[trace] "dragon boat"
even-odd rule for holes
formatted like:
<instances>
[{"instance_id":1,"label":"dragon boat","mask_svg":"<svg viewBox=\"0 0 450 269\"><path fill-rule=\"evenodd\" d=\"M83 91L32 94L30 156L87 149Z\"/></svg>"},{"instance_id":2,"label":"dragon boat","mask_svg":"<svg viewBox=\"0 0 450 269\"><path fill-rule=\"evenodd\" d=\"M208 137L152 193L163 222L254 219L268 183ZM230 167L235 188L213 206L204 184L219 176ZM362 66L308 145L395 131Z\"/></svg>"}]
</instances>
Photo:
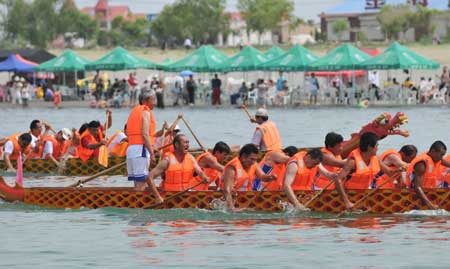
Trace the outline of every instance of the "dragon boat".
<instances>
[{"instance_id":1,"label":"dragon boat","mask_svg":"<svg viewBox=\"0 0 450 269\"><path fill-rule=\"evenodd\" d=\"M78 158L70 158L65 161L65 168L61 170L50 160L44 159L30 159L23 163L23 173L44 174L72 176L85 176L95 174L124 162L125 162L125 157L109 157L109 166L105 168L97 163L93 158L84 163ZM389 135L394 135L409 136L408 132L399 129L401 125L405 124L408 120L406 116L401 111L392 116L388 113L384 113L380 115L370 123L362 127L360 131L351 135L351 139L344 141L342 156L346 156L359 145L359 138L362 133L368 132L372 132L378 135L378 137L383 138ZM125 165L109 171L108 175L126 175L127 171ZM0 159L0 171L5 171L7 168L4 161ZM194 156L200 154L201 150L195 150L197 151L191 152ZM232 158L239 153L234 152L230 158ZM265 153L261 153L259 157L261 160ZM13 165L15 166L16 162L12 161Z\"/></svg>"},{"instance_id":2,"label":"dragon boat","mask_svg":"<svg viewBox=\"0 0 450 269\"><path fill-rule=\"evenodd\" d=\"M150 208L156 203L149 192L136 191L131 188L121 187L85 187L81 188L67 187L39 187L23 188L17 185L11 188L0 176L0 198L8 202L21 202L25 204L54 208L70 209L90 208L94 209L107 207L122 208ZM363 202L359 208L369 213L400 213L412 210L424 210L429 209L422 201L414 190L408 189L391 190L387 189L378 189ZM277 212L286 210L288 200L284 192L278 191L267 191L261 192L249 191L247 192L238 192L235 198L237 208L243 208L261 211ZM223 203L223 193L218 191L190 191L168 200L157 208L162 209L183 208L218 209ZM337 191L332 190L324 192L309 204L309 208L313 211L335 213L344 211L345 207ZM424 191L431 202L440 204L440 208L450 211L450 200L448 196L449 189L428 189ZM357 201L373 190L348 190L349 200ZM300 201L304 203L308 201L315 195L317 191L297 191L296 194ZM165 192L161 193L167 198L175 193Z\"/></svg>"}]
</instances>

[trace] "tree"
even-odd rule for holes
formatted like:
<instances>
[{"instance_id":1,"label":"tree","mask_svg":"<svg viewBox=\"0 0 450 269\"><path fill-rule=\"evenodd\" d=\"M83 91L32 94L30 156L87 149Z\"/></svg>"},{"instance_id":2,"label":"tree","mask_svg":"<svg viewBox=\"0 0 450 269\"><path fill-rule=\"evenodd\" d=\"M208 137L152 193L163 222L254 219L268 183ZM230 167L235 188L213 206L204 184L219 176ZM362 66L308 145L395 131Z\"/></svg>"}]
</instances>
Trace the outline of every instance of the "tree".
<instances>
[{"instance_id":1,"label":"tree","mask_svg":"<svg viewBox=\"0 0 450 269\"><path fill-rule=\"evenodd\" d=\"M401 4L399 5L387 5L383 6L380 12L378 13L376 18L381 25L382 30L385 34L388 39L399 39L398 33L405 33L409 28L410 30L413 14L410 5Z\"/></svg>"},{"instance_id":2,"label":"tree","mask_svg":"<svg viewBox=\"0 0 450 269\"><path fill-rule=\"evenodd\" d=\"M194 43L214 43L217 39L218 34L228 29L228 17L225 13L225 0L178 0L171 5L166 5L162 11L151 24L151 30L153 35L158 39L160 43L171 42L181 43L186 38L191 38Z\"/></svg>"},{"instance_id":3,"label":"tree","mask_svg":"<svg viewBox=\"0 0 450 269\"><path fill-rule=\"evenodd\" d=\"M294 9L294 3L290 0L238 0L237 8L246 22L247 32L256 31L260 35L265 31L275 31L278 27L280 22L287 20L291 21L294 17L292 13Z\"/></svg>"},{"instance_id":4,"label":"tree","mask_svg":"<svg viewBox=\"0 0 450 269\"><path fill-rule=\"evenodd\" d=\"M348 21L344 20L336 20L332 25L332 29L333 33L337 35L338 39L338 41L342 41L342 39L343 33L349 29Z\"/></svg>"},{"instance_id":5,"label":"tree","mask_svg":"<svg viewBox=\"0 0 450 269\"><path fill-rule=\"evenodd\" d=\"M415 36L415 40L418 41L425 36L432 38L436 29L436 25L431 22L432 16L438 14L439 12L438 10L434 10L426 8L421 5L416 5L417 10L413 13L410 18L411 22L411 26L414 28Z\"/></svg>"}]
</instances>

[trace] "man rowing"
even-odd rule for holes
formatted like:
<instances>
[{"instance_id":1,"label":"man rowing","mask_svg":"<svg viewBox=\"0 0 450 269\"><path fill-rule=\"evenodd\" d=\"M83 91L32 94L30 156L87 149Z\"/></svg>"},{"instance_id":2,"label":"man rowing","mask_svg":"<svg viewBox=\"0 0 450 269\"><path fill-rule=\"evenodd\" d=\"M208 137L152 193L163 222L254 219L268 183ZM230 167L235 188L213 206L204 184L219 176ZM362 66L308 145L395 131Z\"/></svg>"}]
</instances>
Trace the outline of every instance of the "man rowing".
<instances>
[{"instance_id":1,"label":"man rowing","mask_svg":"<svg viewBox=\"0 0 450 269\"><path fill-rule=\"evenodd\" d=\"M277 180L275 175L266 175L257 164L259 149L253 144L247 144L242 147L239 153L239 156L234 158L225 165L224 170L224 174L221 183L221 189L223 189L227 207L230 211L237 211L234 205L233 193L240 191L251 191L255 177L259 178L263 181Z\"/></svg>"},{"instance_id":2,"label":"man rowing","mask_svg":"<svg viewBox=\"0 0 450 269\"><path fill-rule=\"evenodd\" d=\"M31 146L30 151L27 155L28 155L27 158L34 159L39 159L42 157L43 143L43 137L47 136L50 129L51 129L50 125L46 123L39 120L33 120L30 124L30 129L29 133L31 136L32 140L30 146ZM44 133L42 133L42 125L45 125L45 129Z\"/></svg>"},{"instance_id":3,"label":"man rowing","mask_svg":"<svg viewBox=\"0 0 450 269\"><path fill-rule=\"evenodd\" d=\"M68 150L71 144L72 132L66 128L62 128L57 134L53 135L49 135L43 138L43 143L44 147L43 148L42 159L49 159L59 167L60 167L60 162L57 160L64 156Z\"/></svg>"},{"instance_id":4,"label":"man rowing","mask_svg":"<svg viewBox=\"0 0 450 269\"><path fill-rule=\"evenodd\" d=\"M323 160L323 154L320 149L315 148L308 151L303 151L299 152L289 159L287 166L283 184L284 190L289 200L294 206L296 209L303 210L308 210L297 198L294 191L301 190L312 190L313 182L318 172L326 176L332 180L336 178L335 174L331 173L324 168L320 164Z\"/></svg>"},{"instance_id":5,"label":"man rowing","mask_svg":"<svg viewBox=\"0 0 450 269\"><path fill-rule=\"evenodd\" d=\"M373 183L379 175L381 171L387 175L389 180L393 180L395 175L399 172L403 170L403 168L393 169L390 168L378 159L377 155L378 143L379 138L373 132L367 132L361 135L360 140L359 148L352 151L349 155L346 163L338 175L338 181L341 182L349 176L351 177L345 181L344 185L346 189L369 189L374 187ZM347 210L351 210L354 204L349 201L346 191L341 191L341 195ZM384 182L379 183L383 184Z\"/></svg>"},{"instance_id":6,"label":"man rowing","mask_svg":"<svg viewBox=\"0 0 450 269\"><path fill-rule=\"evenodd\" d=\"M396 169L400 168L406 171L408 167L410 162L416 157L417 153L417 148L413 145L405 145L398 151L394 149L389 149L382 153L379 158L382 162L388 166L388 167ZM388 175L384 174L379 177L375 180L375 185L383 189L388 189L401 188L406 186L406 182L402 181L406 179L402 179L400 174L393 180L391 180L387 183L381 187L380 185L388 179Z\"/></svg>"},{"instance_id":7,"label":"man rowing","mask_svg":"<svg viewBox=\"0 0 450 269\"><path fill-rule=\"evenodd\" d=\"M147 179L149 175L149 168L151 163L155 163L155 158L153 146L154 140L154 135L156 127L156 123L152 111L156 101L154 91L149 91L141 94L139 98L140 105L134 107L129 116L126 124L127 128L126 133L128 137L128 146L126 154L127 160L128 181L134 181L135 190L143 191L146 186L146 179L148 180L150 189L158 202L162 202L163 201L152 180Z\"/></svg>"},{"instance_id":8,"label":"man rowing","mask_svg":"<svg viewBox=\"0 0 450 269\"><path fill-rule=\"evenodd\" d=\"M80 137L81 141L78 147L78 156L83 162L87 162L91 158L98 159L100 147L106 144L106 139L105 141L103 127L98 120L89 122L86 130L82 133Z\"/></svg>"},{"instance_id":9,"label":"man rowing","mask_svg":"<svg viewBox=\"0 0 450 269\"><path fill-rule=\"evenodd\" d=\"M223 162L226 160L231 151L230 147L224 142L220 141L215 144L215 145L211 153L208 151L199 155L196 159L198 164L209 179L209 181L194 188L194 190L209 190L210 185L214 182L216 189L219 185L220 177L223 172L224 168ZM199 176L195 176L192 184L196 184L202 181L202 178Z\"/></svg>"},{"instance_id":10,"label":"man rowing","mask_svg":"<svg viewBox=\"0 0 450 269\"><path fill-rule=\"evenodd\" d=\"M250 121L258 124L255 130L251 143L257 146L259 150L263 151L278 150L282 148L282 144L280 136L277 128L274 122L269 120L269 116L267 110L263 108L259 108L256 112L254 118Z\"/></svg>"},{"instance_id":11,"label":"man rowing","mask_svg":"<svg viewBox=\"0 0 450 269\"><path fill-rule=\"evenodd\" d=\"M427 206L432 209L438 209L438 206L432 203L424 193L423 188L436 188L441 187L443 182L441 182L442 170L441 166L450 167L450 164L447 160L443 159L447 149L446 145L441 141L435 141L430 147L428 151L419 155L412 160L407 171L407 184L408 184L417 191L418 195Z\"/></svg>"},{"instance_id":12,"label":"man rowing","mask_svg":"<svg viewBox=\"0 0 450 269\"><path fill-rule=\"evenodd\" d=\"M289 146L282 150L276 150L270 151L265 154L263 158L258 165L259 165L264 173L268 175L275 175L277 179L267 182L263 182L261 179L257 178L254 180L252 190L256 190L260 191L264 190L271 191L279 191L283 189L283 181L285 173L287 163L291 157L295 155L299 150L294 146Z\"/></svg>"},{"instance_id":13,"label":"man rowing","mask_svg":"<svg viewBox=\"0 0 450 269\"><path fill-rule=\"evenodd\" d=\"M338 173L341 169L346 163L346 160L342 159L341 155L343 147L343 139L342 135L332 132L331 132L326 135L325 140L325 147L321 149L323 156L322 166L328 171L332 173ZM330 181L326 176L319 172L319 177L314 181L313 188L314 190L318 190L326 188L328 190L335 189L335 184L330 182Z\"/></svg>"},{"instance_id":14,"label":"man rowing","mask_svg":"<svg viewBox=\"0 0 450 269\"><path fill-rule=\"evenodd\" d=\"M30 149L30 144L32 140L30 133L24 133L22 134L16 134L11 136L5 144L4 147L3 157L7 167L8 171L12 172L16 172L16 170L13 166L11 162L13 160L17 160L20 154L25 155L29 153Z\"/></svg>"},{"instance_id":15,"label":"man rowing","mask_svg":"<svg viewBox=\"0 0 450 269\"><path fill-rule=\"evenodd\" d=\"M123 130L117 130L108 140L106 144L108 148L108 152L111 157L125 157L128 146L128 138L126 134L126 123Z\"/></svg>"},{"instance_id":16,"label":"man rowing","mask_svg":"<svg viewBox=\"0 0 450 269\"><path fill-rule=\"evenodd\" d=\"M165 191L173 191L177 192L186 190L192 187L193 178L195 172L201 179L201 181L207 182L211 181L202 170L193 156L189 152L189 140L184 134L179 134L174 137L173 142L174 151L165 153L163 158L154 169L151 170L147 178L147 182L150 186L154 184L154 178L160 176L164 173L161 189Z\"/></svg>"}]
</instances>

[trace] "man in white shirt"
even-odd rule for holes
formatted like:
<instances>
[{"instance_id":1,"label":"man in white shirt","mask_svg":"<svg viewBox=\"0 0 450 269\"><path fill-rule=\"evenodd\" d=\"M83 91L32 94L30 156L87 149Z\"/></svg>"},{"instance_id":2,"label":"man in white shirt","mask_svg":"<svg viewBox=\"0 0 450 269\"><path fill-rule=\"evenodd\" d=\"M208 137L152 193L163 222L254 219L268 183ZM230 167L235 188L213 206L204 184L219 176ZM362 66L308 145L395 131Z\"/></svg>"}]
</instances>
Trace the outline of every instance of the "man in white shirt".
<instances>
[{"instance_id":1,"label":"man in white shirt","mask_svg":"<svg viewBox=\"0 0 450 269\"><path fill-rule=\"evenodd\" d=\"M42 158L45 159L49 158L51 160L58 166L60 166L58 159L63 158L69 147L69 141L72 136L72 132L68 128L64 128L56 134L52 136L48 136L43 139L44 146L43 151Z\"/></svg>"}]
</instances>

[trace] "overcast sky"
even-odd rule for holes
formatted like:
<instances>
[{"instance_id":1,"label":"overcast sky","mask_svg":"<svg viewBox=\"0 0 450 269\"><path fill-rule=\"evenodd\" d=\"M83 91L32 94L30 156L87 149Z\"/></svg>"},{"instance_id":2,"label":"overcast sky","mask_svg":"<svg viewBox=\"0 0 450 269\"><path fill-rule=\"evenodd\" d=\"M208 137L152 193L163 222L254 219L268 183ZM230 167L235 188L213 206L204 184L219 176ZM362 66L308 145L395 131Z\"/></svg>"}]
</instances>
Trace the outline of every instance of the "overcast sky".
<instances>
[{"instance_id":1,"label":"overcast sky","mask_svg":"<svg viewBox=\"0 0 450 269\"><path fill-rule=\"evenodd\" d=\"M294 0L295 6L295 15L306 20L310 19L319 20L318 16L321 12L333 7L335 5L340 2L342 2L345 0ZM133 13L159 13L165 4L174 2L174 0L109 0L109 5L128 5ZM94 6L97 2L97 0L75 0L79 9L86 6ZM227 11L236 11L236 4L239 0L227 0Z\"/></svg>"}]
</instances>

